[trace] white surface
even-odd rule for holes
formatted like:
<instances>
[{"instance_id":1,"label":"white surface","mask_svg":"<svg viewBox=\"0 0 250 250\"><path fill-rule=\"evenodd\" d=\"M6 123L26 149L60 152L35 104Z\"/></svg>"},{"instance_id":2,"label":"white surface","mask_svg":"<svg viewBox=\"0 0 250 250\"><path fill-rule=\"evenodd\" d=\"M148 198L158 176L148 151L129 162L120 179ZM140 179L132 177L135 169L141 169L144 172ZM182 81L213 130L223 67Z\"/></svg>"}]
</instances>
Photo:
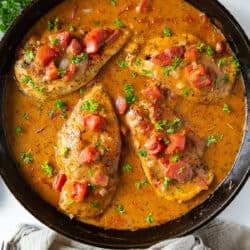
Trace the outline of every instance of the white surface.
<instances>
[{"instance_id":1,"label":"white surface","mask_svg":"<svg viewBox=\"0 0 250 250\"><path fill-rule=\"evenodd\" d=\"M11 234L16 228L17 224L22 223L37 224L41 225L41 223L31 215L19 204L8 190L0 178L0 242ZM248 181L240 193L237 197L219 216L221 218L244 224L250 227L250 179ZM250 36L250 0L220 0L221 3L225 5L236 18L242 26L246 32L249 38Z\"/></svg>"}]
</instances>

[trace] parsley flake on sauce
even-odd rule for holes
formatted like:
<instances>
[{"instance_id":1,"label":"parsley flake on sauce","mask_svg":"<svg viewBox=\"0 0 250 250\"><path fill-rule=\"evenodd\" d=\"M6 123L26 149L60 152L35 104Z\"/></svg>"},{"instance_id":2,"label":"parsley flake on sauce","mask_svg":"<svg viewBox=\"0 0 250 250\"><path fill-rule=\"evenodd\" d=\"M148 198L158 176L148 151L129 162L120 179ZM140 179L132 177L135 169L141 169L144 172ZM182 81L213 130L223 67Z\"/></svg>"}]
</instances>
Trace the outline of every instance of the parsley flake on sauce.
<instances>
[{"instance_id":1,"label":"parsley flake on sauce","mask_svg":"<svg viewBox=\"0 0 250 250\"><path fill-rule=\"evenodd\" d=\"M113 6L116 6L117 2L117 0L110 0L110 4Z\"/></svg>"},{"instance_id":2,"label":"parsley flake on sauce","mask_svg":"<svg viewBox=\"0 0 250 250\"><path fill-rule=\"evenodd\" d=\"M33 157L30 152L22 152L21 151L20 156L23 160L25 164L29 164L33 161Z\"/></svg>"},{"instance_id":3,"label":"parsley flake on sauce","mask_svg":"<svg viewBox=\"0 0 250 250\"><path fill-rule=\"evenodd\" d=\"M49 20L47 23L47 27L48 31L55 30L53 29L58 30L60 24L60 20L57 16L54 20Z\"/></svg>"},{"instance_id":4,"label":"parsley flake on sauce","mask_svg":"<svg viewBox=\"0 0 250 250\"><path fill-rule=\"evenodd\" d=\"M123 171L126 172L132 172L132 168L133 169L131 165L129 164L125 164L123 167Z\"/></svg>"},{"instance_id":5,"label":"parsley flake on sauce","mask_svg":"<svg viewBox=\"0 0 250 250\"><path fill-rule=\"evenodd\" d=\"M182 63L183 59L180 57L175 57L173 60L172 64L169 66L164 67L163 70L163 74L166 76L168 76L170 73L171 72L176 70L178 66Z\"/></svg>"},{"instance_id":6,"label":"parsley flake on sauce","mask_svg":"<svg viewBox=\"0 0 250 250\"><path fill-rule=\"evenodd\" d=\"M223 112L228 113L232 112L231 111L230 106L228 104L224 104L223 109L222 108Z\"/></svg>"},{"instance_id":7,"label":"parsley flake on sauce","mask_svg":"<svg viewBox=\"0 0 250 250\"><path fill-rule=\"evenodd\" d=\"M169 185L171 181L172 180L168 177L165 177L164 179L163 186L165 190Z\"/></svg>"},{"instance_id":8,"label":"parsley flake on sauce","mask_svg":"<svg viewBox=\"0 0 250 250\"><path fill-rule=\"evenodd\" d=\"M217 138L216 140L215 136L211 135L209 137L208 135L207 141L207 145L208 147L213 144L217 143Z\"/></svg>"},{"instance_id":9,"label":"parsley flake on sauce","mask_svg":"<svg viewBox=\"0 0 250 250\"><path fill-rule=\"evenodd\" d=\"M166 27L163 29L163 35L167 37L171 37L172 36L172 32L171 29L170 29Z\"/></svg>"},{"instance_id":10,"label":"parsley flake on sauce","mask_svg":"<svg viewBox=\"0 0 250 250\"><path fill-rule=\"evenodd\" d=\"M87 100L83 102L81 106L81 110L85 111L96 112L98 110L99 106L98 102L97 102L94 100Z\"/></svg>"},{"instance_id":11,"label":"parsley flake on sauce","mask_svg":"<svg viewBox=\"0 0 250 250\"><path fill-rule=\"evenodd\" d=\"M15 130L15 134L18 135L19 135L23 132L23 128L20 126L16 126Z\"/></svg>"},{"instance_id":12,"label":"parsley flake on sauce","mask_svg":"<svg viewBox=\"0 0 250 250\"><path fill-rule=\"evenodd\" d=\"M152 213L150 213L146 216L145 220L148 224L152 224L154 222L154 218Z\"/></svg>"},{"instance_id":13,"label":"parsley flake on sauce","mask_svg":"<svg viewBox=\"0 0 250 250\"><path fill-rule=\"evenodd\" d=\"M49 162L44 162L43 164L42 162L41 168L49 178L51 178L53 174L53 167L52 166L47 163Z\"/></svg>"},{"instance_id":14,"label":"parsley flake on sauce","mask_svg":"<svg viewBox=\"0 0 250 250\"><path fill-rule=\"evenodd\" d=\"M123 89L126 94L127 94L125 98L128 103L129 104L130 104L134 103L137 99L137 98L134 93L134 87L130 84L126 85L125 85Z\"/></svg>"},{"instance_id":15,"label":"parsley flake on sauce","mask_svg":"<svg viewBox=\"0 0 250 250\"><path fill-rule=\"evenodd\" d=\"M128 67L128 65L126 61L124 60L119 60L117 63L118 66L123 69Z\"/></svg>"},{"instance_id":16,"label":"parsley flake on sauce","mask_svg":"<svg viewBox=\"0 0 250 250\"><path fill-rule=\"evenodd\" d=\"M65 102L61 100L56 100L54 103L54 105L57 109L62 110L66 109L67 106Z\"/></svg>"},{"instance_id":17,"label":"parsley flake on sauce","mask_svg":"<svg viewBox=\"0 0 250 250\"><path fill-rule=\"evenodd\" d=\"M124 27L125 26L123 22L118 18L115 20L115 25L120 28Z\"/></svg>"},{"instance_id":18,"label":"parsley flake on sauce","mask_svg":"<svg viewBox=\"0 0 250 250\"><path fill-rule=\"evenodd\" d=\"M148 154L146 150L141 149L138 151L138 155L142 157L146 157Z\"/></svg>"},{"instance_id":19,"label":"parsley flake on sauce","mask_svg":"<svg viewBox=\"0 0 250 250\"><path fill-rule=\"evenodd\" d=\"M23 119L28 120L29 120L29 115L27 113L23 113L23 116L22 114Z\"/></svg>"},{"instance_id":20,"label":"parsley flake on sauce","mask_svg":"<svg viewBox=\"0 0 250 250\"><path fill-rule=\"evenodd\" d=\"M91 202L90 205L92 208L99 208L99 204L96 202Z\"/></svg>"},{"instance_id":21,"label":"parsley flake on sauce","mask_svg":"<svg viewBox=\"0 0 250 250\"><path fill-rule=\"evenodd\" d=\"M118 213L122 215L123 213L124 215L125 209L124 211L124 206L120 204L118 204L116 209Z\"/></svg>"},{"instance_id":22,"label":"parsley flake on sauce","mask_svg":"<svg viewBox=\"0 0 250 250\"><path fill-rule=\"evenodd\" d=\"M184 97L188 97L189 95L190 89L189 88L185 88L183 91L183 95Z\"/></svg>"}]
</instances>

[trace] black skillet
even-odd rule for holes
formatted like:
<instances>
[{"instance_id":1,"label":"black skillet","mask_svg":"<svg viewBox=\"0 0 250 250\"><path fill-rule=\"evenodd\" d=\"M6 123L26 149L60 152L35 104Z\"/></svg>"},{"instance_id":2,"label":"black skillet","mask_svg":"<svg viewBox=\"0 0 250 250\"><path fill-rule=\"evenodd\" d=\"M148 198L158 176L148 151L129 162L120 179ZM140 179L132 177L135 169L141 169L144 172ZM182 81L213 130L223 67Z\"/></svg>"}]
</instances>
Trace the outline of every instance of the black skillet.
<instances>
[{"instance_id":1,"label":"black skillet","mask_svg":"<svg viewBox=\"0 0 250 250\"><path fill-rule=\"evenodd\" d=\"M62 0L52 0L48 1L40 0L35 0L16 20L5 35L0 45L0 111L1 115L0 122L0 172L6 184L16 198L26 209L43 223L58 232L75 240L100 247L120 248L141 247L147 247L159 241L173 237L185 235L192 232L206 223L217 215L230 203L240 190L247 179L250 172L250 131L246 131L242 143L240 151L235 162L232 170L215 192L203 203L180 218L162 225L147 229L139 230L134 232L128 231L106 230L97 227L84 224L75 220L71 220L44 201L27 185L17 170L8 147L4 126L4 117L5 87L7 83L4 76L8 76L11 69L11 64L13 60L16 47L26 33L38 19L46 13ZM228 11L220 4L216 1L198 0L187 0L197 8L206 13L213 21L217 20L221 25L222 29L232 48L241 63L246 91L247 113L246 121L248 127L250 124L250 55L250 44L243 30Z\"/></svg>"}]
</instances>

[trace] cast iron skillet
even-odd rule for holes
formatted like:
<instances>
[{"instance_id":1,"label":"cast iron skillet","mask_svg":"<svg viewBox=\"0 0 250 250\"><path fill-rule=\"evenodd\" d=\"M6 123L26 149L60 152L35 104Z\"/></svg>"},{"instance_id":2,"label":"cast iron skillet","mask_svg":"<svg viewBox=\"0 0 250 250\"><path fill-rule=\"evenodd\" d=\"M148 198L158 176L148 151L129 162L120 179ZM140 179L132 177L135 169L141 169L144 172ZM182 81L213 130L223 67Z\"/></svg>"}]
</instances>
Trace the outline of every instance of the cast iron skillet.
<instances>
[{"instance_id":1,"label":"cast iron skillet","mask_svg":"<svg viewBox=\"0 0 250 250\"><path fill-rule=\"evenodd\" d=\"M217 215L230 203L242 187L247 179L250 172L250 131L246 131L244 136L239 154L231 172L213 194L207 200L184 216L176 220L167 223L163 225L137 231L133 232L129 231L105 230L94 226L84 224L75 220L71 220L44 201L26 184L17 170L9 151L4 126L4 119L5 87L7 83L6 76L10 75L11 64L13 60L16 47L25 34L40 17L46 13L62 0L52 0L48 1L40 0L35 0L17 19L10 28L0 44L0 98L1 102L0 107L0 161L1 163L0 172L5 182L18 201L32 214L49 227L62 234L78 241L101 247L119 248L140 247L147 247L162 240L172 237L181 236L192 232L206 223ZM244 78L246 91L247 113L246 122L248 127L250 124L250 61L250 44L243 30L228 11L220 4L216 1L198 0L187 0L192 4L199 9L207 14L213 20L217 20L221 23L221 27L233 50L240 61Z\"/></svg>"}]
</instances>

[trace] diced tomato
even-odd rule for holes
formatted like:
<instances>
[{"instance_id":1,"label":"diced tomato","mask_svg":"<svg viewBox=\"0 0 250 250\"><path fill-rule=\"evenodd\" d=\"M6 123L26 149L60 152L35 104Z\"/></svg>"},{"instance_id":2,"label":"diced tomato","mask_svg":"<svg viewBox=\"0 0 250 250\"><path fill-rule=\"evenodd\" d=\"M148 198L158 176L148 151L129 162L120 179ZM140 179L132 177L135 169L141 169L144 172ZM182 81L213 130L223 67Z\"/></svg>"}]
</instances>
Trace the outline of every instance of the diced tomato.
<instances>
[{"instance_id":1,"label":"diced tomato","mask_svg":"<svg viewBox=\"0 0 250 250\"><path fill-rule=\"evenodd\" d=\"M59 174L56 178L53 184L53 188L58 191L61 192L62 189L67 179L66 175L64 174Z\"/></svg>"},{"instance_id":2,"label":"diced tomato","mask_svg":"<svg viewBox=\"0 0 250 250\"><path fill-rule=\"evenodd\" d=\"M198 49L194 47L191 47L187 49L184 55L186 61L187 60L189 62L191 62L196 61L199 55L199 53Z\"/></svg>"},{"instance_id":3,"label":"diced tomato","mask_svg":"<svg viewBox=\"0 0 250 250\"><path fill-rule=\"evenodd\" d=\"M165 148L165 146L163 142L159 140L158 136L156 134L152 136L146 141L145 146L145 148L149 151L151 155L156 156L163 152Z\"/></svg>"},{"instance_id":4,"label":"diced tomato","mask_svg":"<svg viewBox=\"0 0 250 250\"><path fill-rule=\"evenodd\" d=\"M98 115L88 114L86 115L84 115L82 119L82 124L84 127L96 132L99 131L103 130L105 128L106 122L104 118Z\"/></svg>"},{"instance_id":5,"label":"diced tomato","mask_svg":"<svg viewBox=\"0 0 250 250\"><path fill-rule=\"evenodd\" d=\"M55 48L53 48L49 47L51 46L45 45L38 49L36 54L35 61L38 65L44 67L46 66L57 57L58 57L59 53Z\"/></svg>"},{"instance_id":6,"label":"diced tomato","mask_svg":"<svg viewBox=\"0 0 250 250\"><path fill-rule=\"evenodd\" d=\"M122 30L120 29L115 29L117 30L113 30L111 34L109 36L105 41L105 44L109 45L116 41L121 35L122 34Z\"/></svg>"},{"instance_id":7,"label":"diced tomato","mask_svg":"<svg viewBox=\"0 0 250 250\"><path fill-rule=\"evenodd\" d=\"M211 77L210 76L207 72L204 65L203 64L199 64L197 65L190 65L186 67L186 68L188 75L189 80L193 85L194 87L199 88L207 87L211 85L212 83Z\"/></svg>"},{"instance_id":8,"label":"diced tomato","mask_svg":"<svg viewBox=\"0 0 250 250\"><path fill-rule=\"evenodd\" d=\"M182 134L175 134L169 135L170 144L168 146L166 150L167 155L168 154L172 154L177 150L183 151L185 149L186 137L184 133Z\"/></svg>"},{"instance_id":9,"label":"diced tomato","mask_svg":"<svg viewBox=\"0 0 250 250\"><path fill-rule=\"evenodd\" d=\"M88 164L93 163L97 160L99 156L99 152L98 151L95 147L89 146L85 148L81 151L81 152L79 156L79 163L82 164Z\"/></svg>"},{"instance_id":10,"label":"diced tomato","mask_svg":"<svg viewBox=\"0 0 250 250\"><path fill-rule=\"evenodd\" d=\"M53 80L58 78L58 70L53 60L52 63L51 61L47 67L46 72L46 74L48 78L48 80Z\"/></svg>"},{"instance_id":11,"label":"diced tomato","mask_svg":"<svg viewBox=\"0 0 250 250\"><path fill-rule=\"evenodd\" d=\"M109 32L106 30L102 28L96 28L98 29L94 29L87 34L84 40L85 46L86 46L86 50L87 54L90 54L98 52L99 50L104 44L109 35Z\"/></svg>"},{"instance_id":12,"label":"diced tomato","mask_svg":"<svg viewBox=\"0 0 250 250\"><path fill-rule=\"evenodd\" d=\"M109 177L104 173L101 171L97 171L99 172L96 172L94 176L94 180L95 184L102 187L106 187L107 186L109 181Z\"/></svg>"},{"instance_id":13,"label":"diced tomato","mask_svg":"<svg viewBox=\"0 0 250 250\"><path fill-rule=\"evenodd\" d=\"M138 13L142 13L144 14L149 12L150 10L151 12L152 6L152 0L141 0L138 5L137 4L136 10Z\"/></svg>"},{"instance_id":14,"label":"diced tomato","mask_svg":"<svg viewBox=\"0 0 250 250\"><path fill-rule=\"evenodd\" d=\"M153 85L148 87L143 91L143 92L147 99L152 102L156 102L163 99L164 97L163 95L157 86Z\"/></svg>"},{"instance_id":15,"label":"diced tomato","mask_svg":"<svg viewBox=\"0 0 250 250\"><path fill-rule=\"evenodd\" d=\"M116 100L115 104L118 114L123 115L125 114L128 108L128 104L125 98L121 96L118 96Z\"/></svg>"},{"instance_id":16,"label":"diced tomato","mask_svg":"<svg viewBox=\"0 0 250 250\"><path fill-rule=\"evenodd\" d=\"M77 66L74 64L70 64L68 67L66 72L63 78L64 81L70 81L73 77L75 74L77 70Z\"/></svg>"},{"instance_id":17,"label":"diced tomato","mask_svg":"<svg viewBox=\"0 0 250 250\"><path fill-rule=\"evenodd\" d=\"M83 182L73 182L71 186L71 198L75 201L79 203L84 201L85 198L87 194L87 183Z\"/></svg>"},{"instance_id":18,"label":"diced tomato","mask_svg":"<svg viewBox=\"0 0 250 250\"><path fill-rule=\"evenodd\" d=\"M183 183L188 181L192 179L193 175L193 171L190 165L187 163L183 161L179 161L177 162L170 162L167 167L165 171L165 176Z\"/></svg>"},{"instance_id":19,"label":"diced tomato","mask_svg":"<svg viewBox=\"0 0 250 250\"><path fill-rule=\"evenodd\" d=\"M56 35L58 36L56 36L59 40L59 44L64 48L65 48L69 45L71 37L71 35L69 31L64 31L62 32Z\"/></svg>"},{"instance_id":20,"label":"diced tomato","mask_svg":"<svg viewBox=\"0 0 250 250\"><path fill-rule=\"evenodd\" d=\"M173 59L177 57L183 58L184 57L185 49L183 46L173 46L175 47L168 48L164 50L165 51L159 53L159 54L154 56L151 60L154 64L161 66L168 66L172 64L173 63Z\"/></svg>"},{"instance_id":21,"label":"diced tomato","mask_svg":"<svg viewBox=\"0 0 250 250\"><path fill-rule=\"evenodd\" d=\"M76 39L74 39L76 38L72 39L66 50L69 55L77 56L78 55L83 51L83 47L81 43Z\"/></svg>"}]
</instances>

